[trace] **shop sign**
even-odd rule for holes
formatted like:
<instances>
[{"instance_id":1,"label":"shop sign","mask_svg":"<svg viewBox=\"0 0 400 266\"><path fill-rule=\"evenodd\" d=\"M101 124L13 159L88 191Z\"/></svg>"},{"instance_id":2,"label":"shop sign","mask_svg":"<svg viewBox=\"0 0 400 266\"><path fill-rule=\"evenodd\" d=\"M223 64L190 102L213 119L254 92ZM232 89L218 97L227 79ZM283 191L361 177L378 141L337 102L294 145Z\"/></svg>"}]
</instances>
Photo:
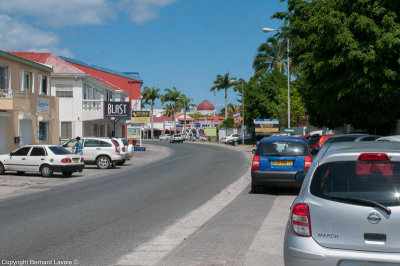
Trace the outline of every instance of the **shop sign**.
<instances>
[{"instance_id":1,"label":"shop sign","mask_svg":"<svg viewBox=\"0 0 400 266\"><path fill-rule=\"evenodd\" d=\"M279 131L279 120L277 119L254 119L255 130L255 134L261 136L265 135L269 135L273 133L278 133Z\"/></svg>"},{"instance_id":2,"label":"shop sign","mask_svg":"<svg viewBox=\"0 0 400 266\"><path fill-rule=\"evenodd\" d=\"M146 123L150 123L150 111L132 111L131 119L131 123L142 123L140 124Z\"/></svg>"},{"instance_id":3,"label":"shop sign","mask_svg":"<svg viewBox=\"0 0 400 266\"><path fill-rule=\"evenodd\" d=\"M104 104L104 117L107 118L111 118L130 119L131 117L131 112L130 103L128 102L111 102L105 101Z\"/></svg>"},{"instance_id":4,"label":"shop sign","mask_svg":"<svg viewBox=\"0 0 400 266\"><path fill-rule=\"evenodd\" d=\"M215 127L208 127L206 128L205 129L205 134L208 138L208 136L213 137L217 136L217 128Z\"/></svg>"},{"instance_id":5,"label":"shop sign","mask_svg":"<svg viewBox=\"0 0 400 266\"><path fill-rule=\"evenodd\" d=\"M137 126L127 125L127 138L130 139L140 139L140 133L141 127Z\"/></svg>"},{"instance_id":6,"label":"shop sign","mask_svg":"<svg viewBox=\"0 0 400 266\"><path fill-rule=\"evenodd\" d=\"M46 98L40 98L39 96L38 100L37 105L38 103L37 107L37 111L40 113L48 113L46 114L50 113L50 100Z\"/></svg>"}]
</instances>

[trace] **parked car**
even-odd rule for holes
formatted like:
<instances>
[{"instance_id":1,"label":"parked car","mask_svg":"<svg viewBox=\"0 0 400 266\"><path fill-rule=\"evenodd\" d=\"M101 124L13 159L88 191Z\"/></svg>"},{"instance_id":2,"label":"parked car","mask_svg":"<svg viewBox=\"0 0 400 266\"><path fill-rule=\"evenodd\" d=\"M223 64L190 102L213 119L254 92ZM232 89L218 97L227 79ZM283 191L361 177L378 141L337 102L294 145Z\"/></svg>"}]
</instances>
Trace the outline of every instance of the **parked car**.
<instances>
[{"instance_id":1,"label":"parked car","mask_svg":"<svg viewBox=\"0 0 400 266\"><path fill-rule=\"evenodd\" d=\"M311 153L315 156L318 152L324 143L329 137L337 135L338 134L328 134L326 135L314 135L308 138L307 142Z\"/></svg>"},{"instance_id":2,"label":"parked car","mask_svg":"<svg viewBox=\"0 0 400 266\"><path fill-rule=\"evenodd\" d=\"M285 265L305 265L309 266L318 265L398 265L400 261L400 232L398 228L400 220L400 143L392 142L348 142L344 143L334 143L323 148L316 158L308 172L300 172L295 176L299 182L303 181L302 189L292 205L289 219L286 228L284 244L284 257Z\"/></svg>"},{"instance_id":3,"label":"parked car","mask_svg":"<svg viewBox=\"0 0 400 266\"><path fill-rule=\"evenodd\" d=\"M291 137L268 137L259 141L257 148L254 152L255 153L252 164L251 173L251 188L253 192L256 192L260 186L293 186L298 187L302 184L296 181L295 176L298 171L308 170L313 160L306 142L303 138Z\"/></svg>"},{"instance_id":4,"label":"parked car","mask_svg":"<svg viewBox=\"0 0 400 266\"><path fill-rule=\"evenodd\" d=\"M232 139L227 141L226 144L230 144L235 146L243 143L242 138L243 140L243 136L241 134L239 137L235 138ZM250 135L252 134L247 134L246 136L245 134L244 143L247 144L253 144L253 145L257 143L257 141L253 138L254 137Z\"/></svg>"},{"instance_id":5,"label":"parked car","mask_svg":"<svg viewBox=\"0 0 400 266\"><path fill-rule=\"evenodd\" d=\"M228 143L226 142L234 138L240 137L240 135L238 134L231 134L227 136L222 139L221 140L222 143Z\"/></svg>"},{"instance_id":6,"label":"parked car","mask_svg":"<svg viewBox=\"0 0 400 266\"><path fill-rule=\"evenodd\" d=\"M345 142L350 142L369 141L374 141L377 139L381 137L381 136L376 135L364 134L344 134L342 135L337 135L327 138L323 145L326 145L330 143Z\"/></svg>"},{"instance_id":7,"label":"parked car","mask_svg":"<svg viewBox=\"0 0 400 266\"><path fill-rule=\"evenodd\" d=\"M112 138L117 144L119 152L124 159L120 162L116 164L119 165L123 165L126 161L126 160L130 159L130 155L128 153L128 145L125 145L125 144L122 139L123 138L118 138L114 137ZM127 143L129 144L128 141Z\"/></svg>"},{"instance_id":8,"label":"parked car","mask_svg":"<svg viewBox=\"0 0 400 266\"><path fill-rule=\"evenodd\" d=\"M61 147L52 145L26 145L10 153L11 154L0 155L0 174L4 174L5 171L17 171L17 173L22 174L26 172L39 172L44 177L51 177L54 172L61 172L66 177L70 177L75 172L84 170L84 160L81 155L73 154Z\"/></svg>"},{"instance_id":9,"label":"parked car","mask_svg":"<svg viewBox=\"0 0 400 266\"><path fill-rule=\"evenodd\" d=\"M160 141L164 140L169 141L169 140L171 137L171 135L167 134L162 134L164 135L160 135L159 138Z\"/></svg>"},{"instance_id":10,"label":"parked car","mask_svg":"<svg viewBox=\"0 0 400 266\"><path fill-rule=\"evenodd\" d=\"M126 158L124 159L129 160L133 157L134 150L134 146L130 143L129 142L126 138L121 138L122 141L125 146L126 150Z\"/></svg>"},{"instance_id":11,"label":"parked car","mask_svg":"<svg viewBox=\"0 0 400 266\"><path fill-rule=\"evenodd\" d=\"M389 136L381 137L375 140L378 141L400 141L400 135L392 135L394 136Z\"/></svg>"},{"instance_id":12,"label":"parked car","mask_svg":"<svg viewBox=\"0 0 400 266\"><path fill-rule=\"evenodd\" d=\"M90 165L97 165L98 168L102 169L106 169L115 165L115 164L122 163L125 159L125 154L120 152L119 146L118 142L110 138L84 137L81 140L83 144L83 155L85 164ZM76 139L72 139L61 145L66 149L72 152L74 147L76 143Z\"/></svg>"},{"instance_id":13,"label":"parked car","mask_svg":"<svg viewBox=\"0 0 400 266\"><path fill-rule=\"evenodd\" d=\"M174 143L177 142L183 143L184 139L182 135L183 134L175 134L171 136L169 140L170 143Z\"/></svg>"}]
</instances>

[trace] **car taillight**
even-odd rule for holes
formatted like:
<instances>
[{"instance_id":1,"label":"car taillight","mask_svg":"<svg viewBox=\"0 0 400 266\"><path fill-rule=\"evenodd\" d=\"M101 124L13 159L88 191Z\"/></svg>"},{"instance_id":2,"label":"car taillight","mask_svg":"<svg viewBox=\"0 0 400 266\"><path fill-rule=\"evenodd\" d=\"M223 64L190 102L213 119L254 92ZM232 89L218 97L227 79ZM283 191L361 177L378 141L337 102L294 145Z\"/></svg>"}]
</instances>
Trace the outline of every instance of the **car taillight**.
<instances>
[{"instance_id":1,"label":"car taillight","mask_svg":"<svg viewBox=\"0 0 400 266\"><path fill-rule=\"evenodd\" d=\"M291 217L292 226L295 233L301 236L308 237L312 236L311 235L311 231L310 214L308 205L303 203L299 203L294 206Z\"/></svg>"},{"instance_id":2,"label":"car taillight","mask_svg":"<svg viewBox=\"0 0 400 266\"><path fill-rule=\"evenodd\" d=\"M64 158L60 161L63 163L70 163L73 161L69 158Z\"/></svg>"},{"instance_id":3,"label":"car taillight","mask_svg":"<svg viewBox=\"0 0 400 266\"><path fill-rule=\"evenodd\" d=\"M358 161L385 161L389 162L390 160L387 154L385 153L361 153L358 158Z\"/></svg>"},{"instance_id":4,"label":"car taillight","mask_svg":"<svg viewBox=\"0 0 400 266\"><path fill-rule=\"evenodd\" d=\"M82 157L80 161L83 162L84 162L84 158Z\"/></svg>"},{"instance_id":5,"label":"car taillight","mask_svg":"<svg viewBox=\"0 0 400 266\"><path fill-rule=\"evenodd\" d=\"M257 155L255 155L253 159L252 166L252 170L260 170L259 160L259 156Z\"/></svg>"},{"instance_id":6,"label":"car taillight","mask_svg":"<svg viewBox=\"0 0 400 266\"><path fill-rule=\"evenodd\" d=\"M122 149L123 152L127 151L126 150L125 146L123 146Z\"/></svg>"},{"instance_id":7,"label":"car taillight","mask_svg":"<svg viewBox=\"0 0 400 266\"><path fill-rule=\"evenodd\" d=\"M308 171L312 163L312 159L311 156L305 156L304 170Z\"/></svg>"}]
</instances>

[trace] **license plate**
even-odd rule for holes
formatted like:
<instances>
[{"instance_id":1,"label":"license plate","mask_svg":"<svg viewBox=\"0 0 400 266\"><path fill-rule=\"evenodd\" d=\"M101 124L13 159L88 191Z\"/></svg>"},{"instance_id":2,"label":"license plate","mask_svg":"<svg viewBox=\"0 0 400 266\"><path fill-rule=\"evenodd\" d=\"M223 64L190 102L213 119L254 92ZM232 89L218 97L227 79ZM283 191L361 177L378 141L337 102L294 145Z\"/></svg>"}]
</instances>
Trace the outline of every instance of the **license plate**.
<instances>
[{"instance_id":1,"label":"license plate","mask_svg":"<svg viewBox=\"0 0 400 266\"><path fill-rule=\"evenodd\" d=\"M272 164L274 165L281 166L291 166L293 165L293 161L277 160L275 162L274 160Z\"/></svg>"},{"instance_id":2,"label":"license plate","mask_svg":"<svg viewBox=\"0 0 400 266\"><path fill-rule=\"evenodd\" d=\"M73 160L76 164L77 163L79 162L79 158L73 158Z\"/></svg>"}]
</instances>

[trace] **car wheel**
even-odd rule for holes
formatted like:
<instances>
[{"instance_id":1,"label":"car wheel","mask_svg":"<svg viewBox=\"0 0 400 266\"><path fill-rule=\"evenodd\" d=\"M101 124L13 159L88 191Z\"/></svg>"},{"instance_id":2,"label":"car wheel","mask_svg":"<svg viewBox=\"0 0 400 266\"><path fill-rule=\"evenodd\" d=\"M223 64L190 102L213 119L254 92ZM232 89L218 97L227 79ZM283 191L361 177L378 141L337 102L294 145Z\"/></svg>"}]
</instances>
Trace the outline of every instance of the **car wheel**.
<instances>
[{"instance_id":1,"label":"car wheel","mask_svg":"<svg viewBox=\"0 0 400 266\"><path fill-rule=\"evenodd\" d=\"M108 169L110 166L110 161L109 157L105 156L101 156L97 158L96 162L97 168L102 169Z\"/></svg>"},{"instance_id":2,"label":"car wheel","mask_svg":"<svg viewBox=\"0 0 400 266\"><path fill-rule=\"evenodd\" d=\"M253 183L251 183L251 193L256 194L258 192L259 188L258 186Z\"/></svg>"},{"instance_id":3,"label":"car wheel","mask_svg":"<svg viewBox=\"0 0 400 266\"><path fill-rule=\"evenodd\" d=\"M127 160L123 160L122 162L117 163L118 166L122 166L126 161Z\"/></svg>"},{"instance_id":4,"label":"car wheel","mask_svg":"<svg viewBox=\"0 0 400 266\"><path fill-rule=\"evenodd\" d=\"M234 143L234 146L237 146L238 144L238 142L236 140Z\"/></svg>"},{"instance_id":5,"label":"car wheel","mask_svg":"<svg viewBox=\"0 0 400 266\"><path fill-rule=\"evenodd\" d=\"M42 176L45 177L51 177L53 174L53 168L52 170L51 166L47 165L43 165L40 170Z\"/></svg>"},{"instance_id":6,"label":"car wheel","mask_svg":"<svg viewBox=\"0 0 400 266\"><path fill-rule=\"evenodd\" d=\"M68 171L66 172L62 172L62 175L65 177L71 177L73 173L74 172Z\"/></svg>"},{"instance_id":7,"label":"car wheel","mask_svg":"<svg viewBox=\"0 0 400 266\"><path fill-rule=\"evenodd\" d=\"M4 174L5 170L5 169L2 163L0 163L0 175Z\"/></svg>"}]
</instances>

